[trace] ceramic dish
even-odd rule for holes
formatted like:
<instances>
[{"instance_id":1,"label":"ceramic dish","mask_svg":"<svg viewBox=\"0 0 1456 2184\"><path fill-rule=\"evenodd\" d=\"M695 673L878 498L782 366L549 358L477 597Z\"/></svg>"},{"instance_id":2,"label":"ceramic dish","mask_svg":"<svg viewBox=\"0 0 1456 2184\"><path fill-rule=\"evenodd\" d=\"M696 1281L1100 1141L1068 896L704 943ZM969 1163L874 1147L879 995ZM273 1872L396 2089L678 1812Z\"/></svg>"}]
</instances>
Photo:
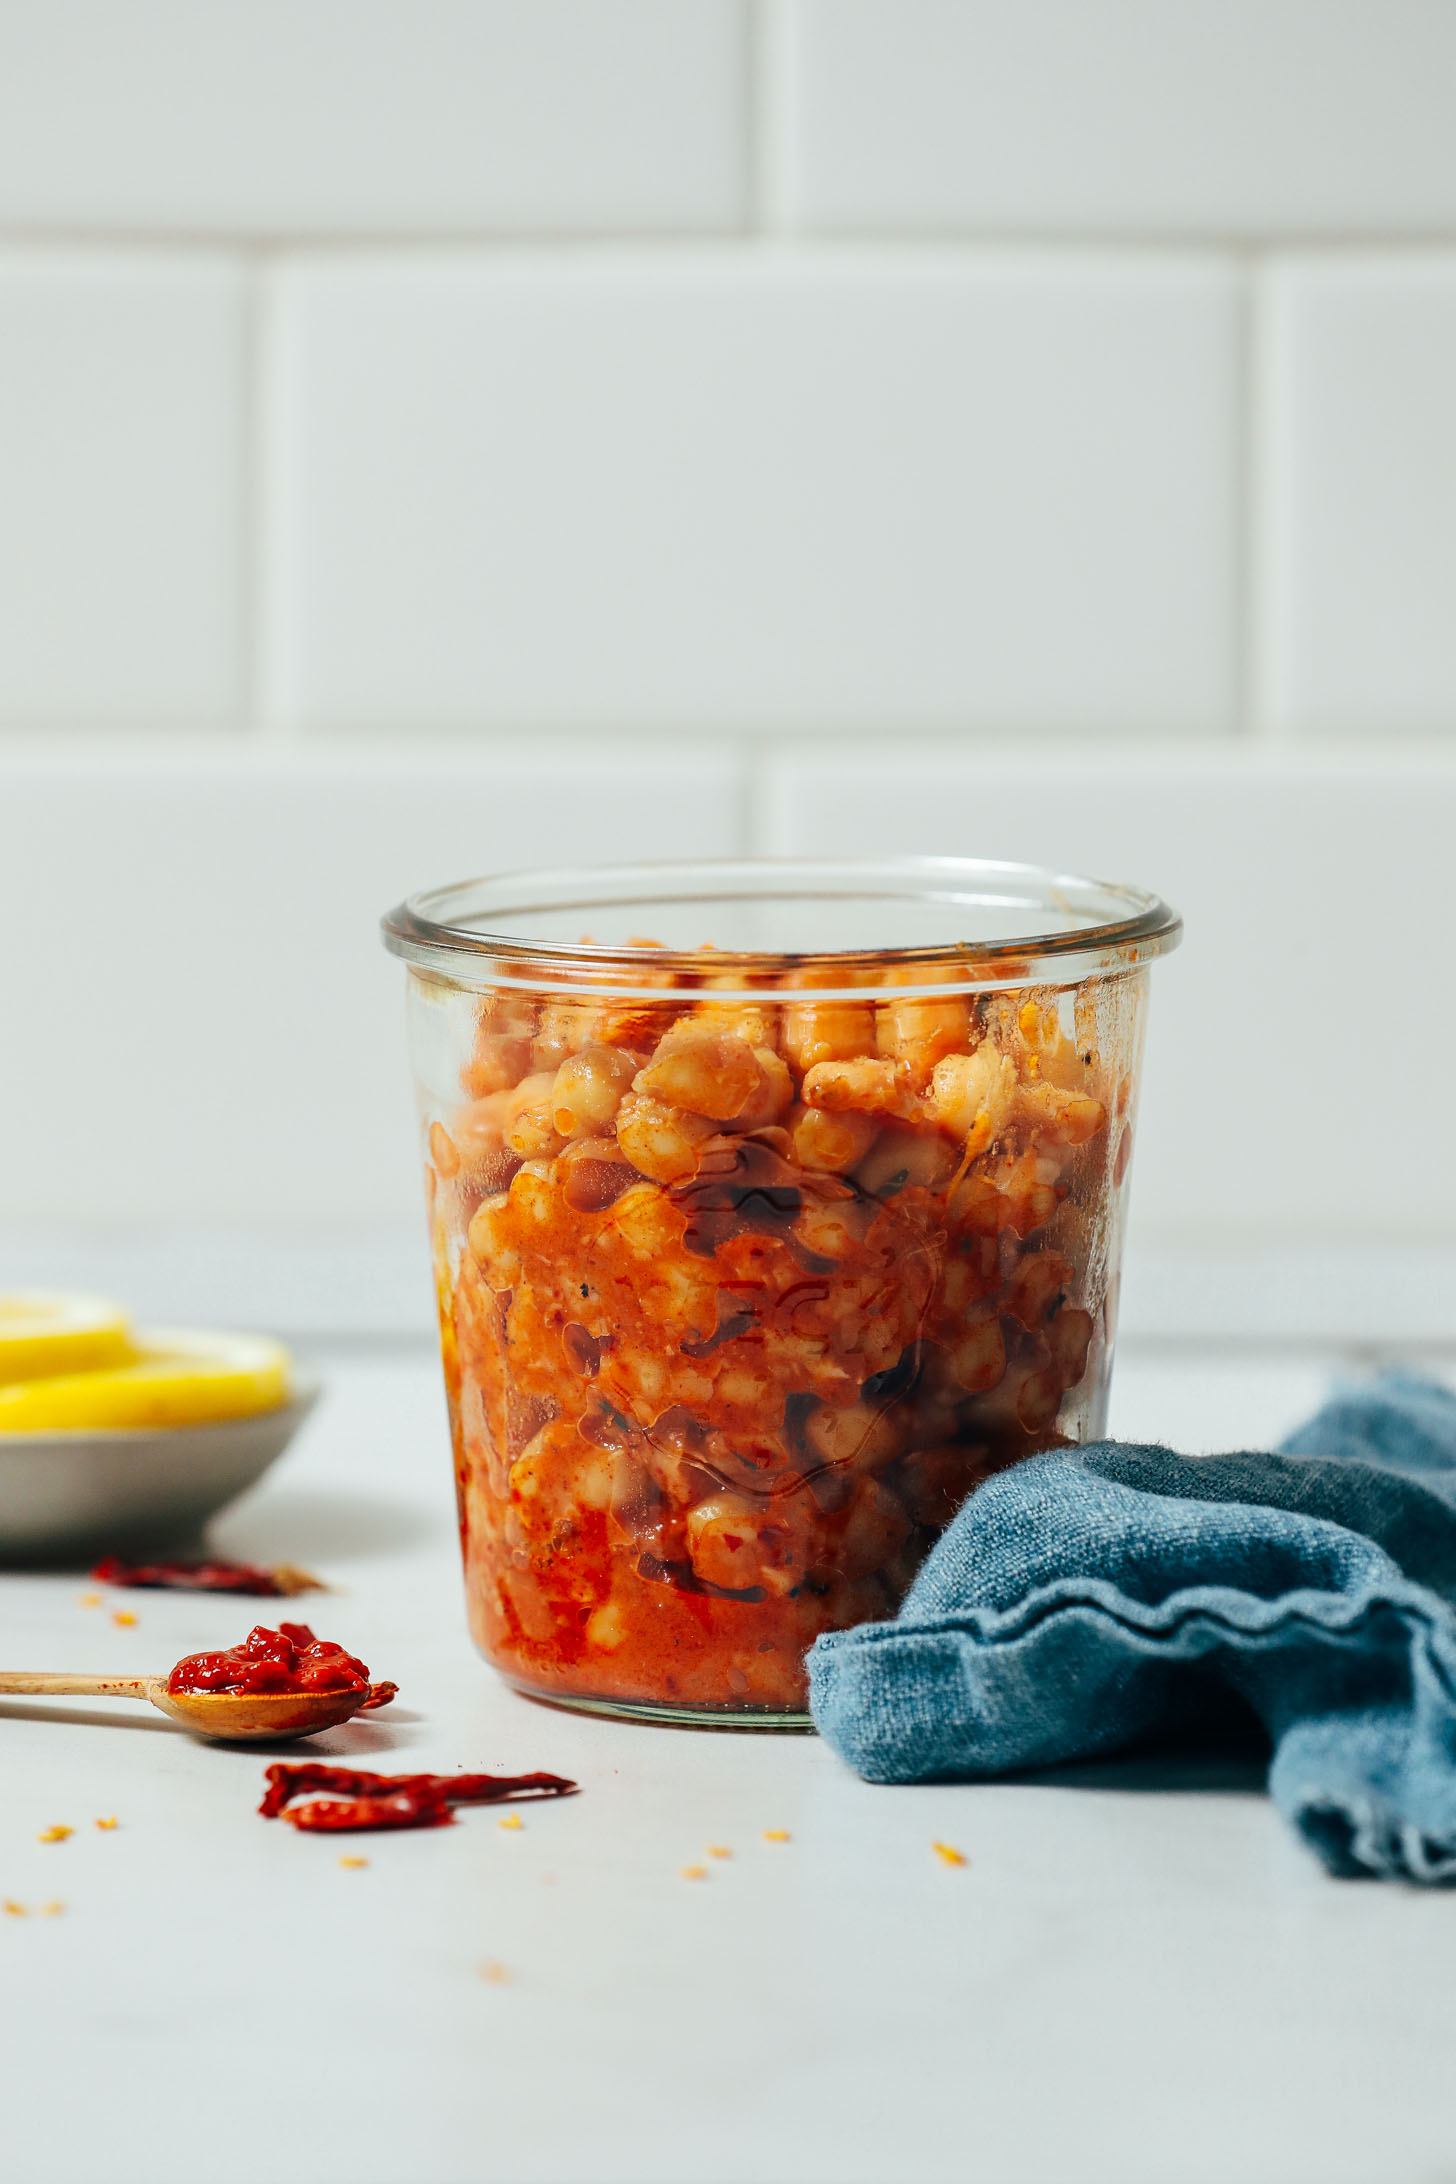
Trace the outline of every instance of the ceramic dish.
<instances>
[{"instance_id":1,"label":"ceramic dish","mask_svg":"<svg viewBox=\"0 0 1456 2184\"><path fill-rule=\"evenodd\" d=\"M0 1435L0 1562L58 1560L77 1550L141 1543L158 1547L187 1539L209 1518L251 1486L284 1451L318 1399L319 1383L295 1374L292 1399L282 1407L241 1418L200 1425L129 1431L55 1431Z\"/></svg>"}]
</instances>

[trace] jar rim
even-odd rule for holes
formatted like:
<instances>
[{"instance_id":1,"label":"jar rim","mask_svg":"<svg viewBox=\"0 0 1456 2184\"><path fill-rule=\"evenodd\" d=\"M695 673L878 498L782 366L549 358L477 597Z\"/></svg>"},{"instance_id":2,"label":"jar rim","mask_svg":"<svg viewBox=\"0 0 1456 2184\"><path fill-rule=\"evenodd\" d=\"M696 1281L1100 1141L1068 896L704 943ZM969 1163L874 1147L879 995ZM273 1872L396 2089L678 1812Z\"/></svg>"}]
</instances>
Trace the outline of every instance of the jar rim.
<instances>
[{"instance_id":1,"label":"jar rim","mask_svg":"<svg viewBox=\"0 0 1456 2184\"><path fill-rule=\"evenodd\" d=\"M862 859L768 857L659 861L506 871L413 893L380 920L385 948L413 965L472 983L577 985L597 994L614 987L636 992L667 973L690 979L711 978L718 992L735 973L752 992L770 979L781 988L803 983L827 998L825 973L842 969L861 994L877 972L903 989L906 973L962 970L969 984L1063 982L1093 973L1127 973L1178 946L1182 917L1155 893L1035 865L969 857L906 856ZM774 902L827 903L852 901L979 911L1031 917L1033 928L922 943L797 949L658 945L633 939L608 943L511 930L509 924L630 909L647 919L654 909Z\"/></svg>"}]
</instances>

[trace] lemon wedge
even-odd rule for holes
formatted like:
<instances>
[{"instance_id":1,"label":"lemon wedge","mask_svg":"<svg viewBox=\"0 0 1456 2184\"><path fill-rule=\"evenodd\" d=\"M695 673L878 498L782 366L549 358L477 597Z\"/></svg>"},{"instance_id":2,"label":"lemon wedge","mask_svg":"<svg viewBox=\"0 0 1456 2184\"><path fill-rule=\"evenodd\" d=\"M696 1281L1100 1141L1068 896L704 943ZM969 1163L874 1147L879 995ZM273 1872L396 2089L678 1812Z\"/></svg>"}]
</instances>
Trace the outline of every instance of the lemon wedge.
<instances>
[{"instance_id":1,"label":"lemon wedge","mask_svg":"<svg viewBox=\"0 0 1456 2184\"><path fill-rule=\"evenodd\" d=\"M125 1314L110 1301L86 1295L37 1292L0 1295L0 1385L47 1376L75 1374L126 1365L135 1355Z\"/></svg>"},{"instance_id":2,"label":"lemon wedge","mask_svg":"<svg viewBox=\"0 0 1456 2184\"><path fill-rule=\"evenodd\" d=\"M290 1359L283 1346L261 1337L167 1330L137 1334L129 1360L102 1369L61 1373L0 1386L0 1433L58 1430L131 1430L201 1424L245 1417L283 1406L290 1398Z\"/></svg>"}]
</instances>

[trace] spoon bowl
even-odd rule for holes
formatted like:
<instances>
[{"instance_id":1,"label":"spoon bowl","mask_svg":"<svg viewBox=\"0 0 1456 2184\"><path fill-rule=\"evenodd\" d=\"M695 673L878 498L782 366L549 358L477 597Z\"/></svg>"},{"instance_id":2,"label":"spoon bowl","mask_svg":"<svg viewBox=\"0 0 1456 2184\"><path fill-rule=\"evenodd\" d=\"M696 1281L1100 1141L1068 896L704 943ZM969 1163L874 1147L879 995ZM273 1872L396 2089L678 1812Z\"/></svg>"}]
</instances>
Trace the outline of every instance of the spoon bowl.
<instances>
[{"instance_id":1,"label":"spoon bowl","mask_svg":"<svg viewBox=\"0 0 1456 2184\"><path fill-rule=\"evenodd\" d=\"M317 1734L354 1716L369 1697L369 1689L265 1694L171 1692L163 1680L152 1680L147 1696L156 1708L194 1734L216 1741L284 1741Z\"/></svg>"}]
</instances>

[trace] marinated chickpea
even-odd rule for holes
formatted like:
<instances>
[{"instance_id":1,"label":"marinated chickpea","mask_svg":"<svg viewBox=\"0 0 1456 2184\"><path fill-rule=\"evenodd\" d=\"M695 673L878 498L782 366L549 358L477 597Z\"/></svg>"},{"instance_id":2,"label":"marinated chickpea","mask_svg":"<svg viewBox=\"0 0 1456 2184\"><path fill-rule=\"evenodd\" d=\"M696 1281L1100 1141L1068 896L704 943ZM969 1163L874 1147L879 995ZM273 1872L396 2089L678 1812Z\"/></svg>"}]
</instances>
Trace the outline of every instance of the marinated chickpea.
<instances>
[{"instance_id":1,"label":"marinated chickpea","mask_svg":"<svg viewBox=\"0 0 1456 2184\"><path fill-rule=\"evenodd\" d=\"M633 1054L601 1044L588 1044L560 1064L552 1083L550 1099L551 1120L559 1136L568 1139L589 1133L596 1135L614 1123L622 1101L640 1064Z\"/></svg>"},{"instance_id":2,"label":"marinated chickpea","mask_svg":"<svg viewBox=\"0 0 1456 2184\"><path fill-rule=\"evenodd\" d=\"M1124 1076L1102 1059L1095 1011L1052 990L923 992L850 1000L744 992L727 972L678 987L671 972L645 969L641 995L506 997L482 1010L461 1073L462 1103L430 1129L438 1285L445 1319L472 1618L482 1644L534 1689L575 1696L727 1704L800 1707L803 1649L820 1630L891 1613L935 1537L988 1472L1086 1430L1085 1384L1102 1307L1088 1208L1100 1204L1126 1125L1106 1123Z\"/></svg>"}]
</instances>

